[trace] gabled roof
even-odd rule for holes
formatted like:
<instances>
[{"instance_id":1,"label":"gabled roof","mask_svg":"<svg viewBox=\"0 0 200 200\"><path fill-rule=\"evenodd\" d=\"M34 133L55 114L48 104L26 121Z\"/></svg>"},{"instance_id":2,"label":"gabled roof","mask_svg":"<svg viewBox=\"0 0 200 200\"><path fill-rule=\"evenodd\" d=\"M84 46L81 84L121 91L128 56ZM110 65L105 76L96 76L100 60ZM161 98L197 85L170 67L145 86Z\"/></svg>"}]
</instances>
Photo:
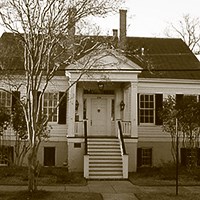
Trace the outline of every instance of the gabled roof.
<instances>
[{"instance_id":1,"label":"gabled roof","mask_svg":"<svg viewBox=\"0 0 200 200\"><path fill-rule=\"evenodd\" d=\"M109 49L103 45L95 49L94 51L90 52L86 55L75 62L66 67L67 71L68 70L79 72L79 70L84 70L88 68L92 71L104 71L108 72L115 71L126 71L140 73L142 69L141 67L134 62L133 62L115 49ZM84 63L87 63L87 67L84 66Z\"/></svg>"},{"instance_id":2,"label":"gabled roof","mask_svg":"<svg viewBox=\"0 0 200 200\"><path fill-rule=\"evenodd\" d=\"M133 37L127 37L127 46L126 44L128 54L127 56L132 60L136 62L143 67L143 72L138 76L141 78L162 78L185 79L200 79L200 63L196 57L182 40L177 38L155 38Z\"/></svg>"},{"instance_id":3,"label":"gabled roof","mask_svg":"<svg viewBox=\"0 0 200 200\"><path fill-rule=\"evenodd\" d=\"M182 79L200 79L200 63L194 54L190 50L186 44L180 39L174 38L157 38L135 37L126 37L126 51L124 51L124 55L132 61L144 69L139 75L139 78L159 78ZM23 69L23 49L18 40L16 36L12 33L4 33L0 39L0 61L6 63L10 67ZM75 42L77 43L83 38L83 45L77 48L83 48L83 50L90 49L92 45L96 42L100 44L107 42L108 46L115 48L117 47L117 38L110 36L75 36ZM66 52L60 59L61 64L70 55ZM76 61L77 60L86 55L84 52L76 57ZM62 69L66 68L66 64L64 64ZM92 51L87 51L88 54ZM67 40L66 44L67 46L68 42Z\"/></svg>"}]
</instances>

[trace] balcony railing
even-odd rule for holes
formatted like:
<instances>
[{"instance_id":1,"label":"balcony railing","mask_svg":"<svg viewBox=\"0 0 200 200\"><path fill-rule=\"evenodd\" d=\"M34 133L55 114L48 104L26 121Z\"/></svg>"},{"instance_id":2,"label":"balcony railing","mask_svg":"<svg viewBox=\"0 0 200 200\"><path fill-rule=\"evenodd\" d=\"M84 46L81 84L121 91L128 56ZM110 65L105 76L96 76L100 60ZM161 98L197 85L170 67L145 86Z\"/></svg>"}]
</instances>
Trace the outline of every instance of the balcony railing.
<instances>
[{"instance_id":1,"label":"balcony railing","mask_svg":"<svg viewBox=\"0 0 200 200\"><path fill-rule=\"evenodd\" d=\"M74 130L75 136L82 136L80 137L84 136L84 121L76 121L75 124Z\"/></svg>"},{"instance_id":2,"label":"balcony railing","mask_svg":"<svg viewBox=\"0 0 200 200\"><path fill-rule=\"evenodd\" d=\"M122 131L123 136L130 136L131 134L131 121L121 121L121 125Z\"/></svg>"}]
</instances>

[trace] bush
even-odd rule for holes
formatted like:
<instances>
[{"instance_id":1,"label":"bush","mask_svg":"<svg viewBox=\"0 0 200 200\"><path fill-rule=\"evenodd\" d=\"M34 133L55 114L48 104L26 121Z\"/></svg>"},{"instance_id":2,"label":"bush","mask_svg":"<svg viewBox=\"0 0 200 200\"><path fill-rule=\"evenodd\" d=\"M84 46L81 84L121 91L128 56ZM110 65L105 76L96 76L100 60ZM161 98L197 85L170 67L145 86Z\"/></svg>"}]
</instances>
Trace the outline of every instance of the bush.
<instances>
[{"instance_id":1,"label":"bush","mask_svg":"<svg viewBox=\"0 0 200 200\"><path fill-rule=\"evenodd\" d=\"M199 181L200 181L200 167L196 167L188 170L188 174L192 177L193 177L194 180Z\"/></svg>"},{"instance_id":2,"label":"bush","mask_svg":"<svg viewBox=\"0 0 200 200\"><path fill-rule=\"evenodd\" d=\"M0 177L4 177L19 176L27 176L28 172L28 168L26 167L10 166L1 166L0 169Z\"/></svg>"},{"instance_id":3,"label":"bush","mask_svg":"<svg viewBox=\"0 0 200 200\"><path fill-rule=\"evenodd\" d=\"M162 163L161 167L160 165L160 170L159 175L160 179L165 180L175 180L176 178L176 164L173 162L169 162L165 163Z\"/></svg>"},{"instance_id":4,"label":"bush","mask_svg":"<svg viewBox=\"0 0 200 200\"><path fill-rule=\"evenodd\" d=\"M137 173L138 173L140 177L150 177L157 176L159 172L159 168L157 167L142 167L137 169Z\"/></svg>"}]
</instances>

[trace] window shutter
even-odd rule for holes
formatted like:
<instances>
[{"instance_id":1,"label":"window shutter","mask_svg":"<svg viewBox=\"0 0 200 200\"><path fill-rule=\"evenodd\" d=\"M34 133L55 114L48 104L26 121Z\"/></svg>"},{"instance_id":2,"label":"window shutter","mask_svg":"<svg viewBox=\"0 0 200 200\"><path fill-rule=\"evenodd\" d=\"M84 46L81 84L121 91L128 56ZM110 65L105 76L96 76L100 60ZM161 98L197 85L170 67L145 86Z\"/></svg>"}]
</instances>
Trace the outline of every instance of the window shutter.
<instances>
[{"instance_id":1,"label":"window shutter","mask_svg":"<svg viewBox=\"0 0 200 200\"><path fill-rule=\"evenodd\" d=\"M152 164L152 159L153 159L152 155L153 151L152 153L153 149L151 147L150 152L150 159L151 157L150 162L150 166L152 166L153 162Z\"/></svg>"},{"instance_id":2,"label":"window shutter","mask_svg":"<svg viewBox=\"0 0 200 200\"><path fill-rule=\"evenodd\" d=\"M66 124L66 94L65 96L61 102L60 101L59 109L58 120L58 124ZM64 92L59 92L59 101L61 99L64 94Z\"/></svg>"},{"instance_id":3,"label":"window shutter","mask_svg":"<svg viewBox=\"0 0 200 200\"><path fill-rule=\"evenodd\" d=\"M137 167L141 167L142 165L142 148L137 148Z\"/></svg>"},{"instance_id":4,"label":"window shutter","mask_svg":"<svg viewBox=\"0 0 200 200\"><path fill-rule=\"evenodd\" d=\"M182 94L176 94L176 106L179 107L181 105L183 98L184 95Z\"/></svg>"},{"instance_id":5,"label":"window shutter","mask_svg":"<svg viewBox=\"0 0 200 200\"><path fill-rule=\"evenodd\" d=\"M137 107L138 113L137 111L138 119L138 126L140 123L140 94L138 92L137 97L137 103L138 109Z\"/></svg>"},{"instance_id":6,"label":"window shutter","mask_svg":"<svg viewBox=\"0 0 200 200\"><path fill-rule=\"evenodd\" d=\"M200 148L197 148L197 166L200 166Z\"/></svg>"},{"instance_id":7,"label":"window shutter","mask_svg":"<svg viewBox=\"0 0 200 200\"><path fill-rule=\"evenodd\" d=\"M163 120L159 117L159 113L161 109L162 111L163 101L163 94L156 94L155 97L155 124L158 125L162 125L163 124Z\"/></svg>"},{"instance_id":8,"label":"window shutter","mask_svg":"<svg viewBox=\"0 0 200 200\"><path fill-rule=\"evenodd\" d=\"M12 111L13 111L17 103L17 100L21 99L20 98L20 92L18 91L13 91L12 94Z\"/></svg>"},{"instance_id":9,"label":"window shutter","mask_svg":"<svg viewBox=\"0 0 200 200\"><path fill-rule=\"evenodd\" d=\"M186 166L187 162L187 149L185 148L181 148L181 165Z\"/></svg>"}]
</instances>

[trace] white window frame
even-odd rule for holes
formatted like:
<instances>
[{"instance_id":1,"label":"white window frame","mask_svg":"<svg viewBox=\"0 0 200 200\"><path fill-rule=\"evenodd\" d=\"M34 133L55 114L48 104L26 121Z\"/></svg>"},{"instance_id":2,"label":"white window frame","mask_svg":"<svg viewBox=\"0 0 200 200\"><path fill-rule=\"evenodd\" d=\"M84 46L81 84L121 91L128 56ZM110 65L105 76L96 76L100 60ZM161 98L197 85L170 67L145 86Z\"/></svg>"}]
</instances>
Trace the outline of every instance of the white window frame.
<instances>
[{"instance_id":1,"label":"white window frame","mask_svg":"<svg viewBox=\"0 0 200 200\"><path fill-rule=\"evenodd\" d=\"M2 107L6 109L7 109L8 112L11 112L12 104L12 95L8 92L1 90L0 91L0 107Z\"/></svg>"},{"instance_id":2,"label":"white window frame","mask_svg":"<svg viewBox=\"0 0 200 200\"><path fill-rule=\"evenodd\" d=\"M59 99L59 93L57 92L53 92L49 91L51 92L45 92L43 98L43 114L48 116L50 114L50 110L52 110L57 106ZM49 120L48 122L53 123L58 123L58 106L56 110L56 111ZM50 106L50 100L49 95L51 95L56 96L56 100L53 99L53 101ZM48 97L46 100L46 95L48 95ZM53 118L56 117L56 119ZM46 108L46 112L45 110Z\"/></svg>"},{"instance_id":3,"label":"white window frame","mask_svg":"<svg viewBox=\"0 0 200 200\"><path fill-rule=\"evenodd\" d=\"M142 125L155 125L155 94L145 93L144 94L140 94L139 97L139 124ZM145 98L145 96L149 96L153 96L153 107L152 109L148 108L141 108L141 96L144 96L144 100ZM141 122L141 110L145 110L143 111L148 110L146 109L154 111L153 112L153 122ZM145 105L145 100L144 102ZM144 117L145 119L145 114ZM150 101L149 102L150 104Z\"/></svg>"}]
</instances>

